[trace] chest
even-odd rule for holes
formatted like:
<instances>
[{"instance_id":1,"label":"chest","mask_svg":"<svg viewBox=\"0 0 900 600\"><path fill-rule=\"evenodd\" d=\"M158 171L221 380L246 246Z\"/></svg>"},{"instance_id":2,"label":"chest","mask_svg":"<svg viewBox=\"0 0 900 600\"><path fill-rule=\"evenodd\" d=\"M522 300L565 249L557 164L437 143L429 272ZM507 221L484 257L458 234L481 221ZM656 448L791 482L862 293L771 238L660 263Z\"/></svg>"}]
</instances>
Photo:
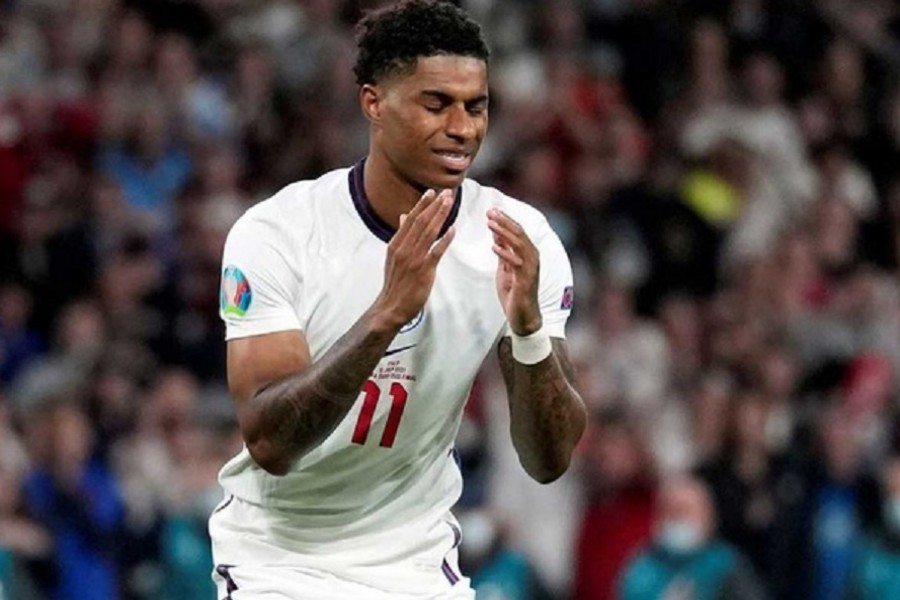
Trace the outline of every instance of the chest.
<instances>
[{"instance_id":1,"label":"chest","mask_svg":"<svg viewBox=\"0 0 900 600\"><path fill-rule=\"evenodd\" d=\"M489 249L473 243L460 243L456 240L438 266L433 286L423 309L399 331L389 350L410 346L440 354L440 349L456 353L486 351L496 340L505 325L505 318L497 295L495 281L496 261ZM299 312L314 361L318 358L355 324L372 305L383 288L387 244L375 239L364 239L339 252L326 254L313 261L304 269Z\"/></svg>"}]
</instances>

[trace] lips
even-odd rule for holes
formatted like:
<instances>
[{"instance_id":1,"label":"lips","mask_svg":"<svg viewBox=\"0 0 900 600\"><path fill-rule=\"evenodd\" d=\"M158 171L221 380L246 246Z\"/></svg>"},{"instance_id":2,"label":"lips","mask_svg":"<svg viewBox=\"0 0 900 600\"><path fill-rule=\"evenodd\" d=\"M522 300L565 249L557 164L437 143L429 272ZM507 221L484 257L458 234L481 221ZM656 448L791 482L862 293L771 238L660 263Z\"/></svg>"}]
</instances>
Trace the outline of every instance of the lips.
<instances>
[{"instance_id":1,"label":"lips","mask_svg":"<svg viewBox=\"0 0 900 600\"><path fill-rule=\"evenodd\" d=\"M471 153L459 150L436 150L435 153L439 158L442 163L448 170L455 171L463 171L467 169L471 163L472 157Z\"/></svg>"}]
</instances>

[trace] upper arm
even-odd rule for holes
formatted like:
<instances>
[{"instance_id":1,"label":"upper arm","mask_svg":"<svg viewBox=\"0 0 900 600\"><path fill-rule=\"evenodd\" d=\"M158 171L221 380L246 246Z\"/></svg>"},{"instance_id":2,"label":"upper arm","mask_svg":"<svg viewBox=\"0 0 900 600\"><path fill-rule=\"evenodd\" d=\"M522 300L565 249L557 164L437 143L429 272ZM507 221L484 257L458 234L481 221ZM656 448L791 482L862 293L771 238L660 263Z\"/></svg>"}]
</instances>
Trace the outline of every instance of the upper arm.
<instances>
[{"instance_id":1,"label":"upper arm","mask_svg":"<svg viewBox=\"0 0 900 600\"><path fill-rule=\"evenodd\" d=\"M298 373L308 367L311 361L310 351L304 334L297 329L228 340L227 345L227 375L229 390L236 401L240 410L245 402L253 397L259 390L284 377Z\"/></svg>"},{"instance_id":2,"label":"upper arm","mask_svg":"<svg viewBox=\"0 0 900 600\"><path fill-rule=\"evenodd\" d=\"M300 372L310 364L310 350L303 332L303 322L300 316L302 301L299 259L289 252L290 244L274 220L248 214L241 218L231 230L225 243L220 294L220 315L226 326L228 383L230 392L238 404L238 417L244 429L247 403L257 392L283 377Z\"/></svg>"}]
</instances>

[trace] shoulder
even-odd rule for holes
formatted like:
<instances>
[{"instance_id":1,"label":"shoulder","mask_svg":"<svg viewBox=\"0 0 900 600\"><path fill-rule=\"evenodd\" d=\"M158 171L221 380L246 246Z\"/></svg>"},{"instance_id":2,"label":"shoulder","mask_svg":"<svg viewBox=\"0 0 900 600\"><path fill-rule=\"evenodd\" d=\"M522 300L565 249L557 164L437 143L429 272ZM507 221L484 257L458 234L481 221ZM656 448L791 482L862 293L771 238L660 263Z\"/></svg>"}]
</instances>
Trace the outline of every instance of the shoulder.
<instances>
[{"instance_id":1,"label":"shoulder","mask_svg":"<svg viewBox=\"0 0 900 600\"><path fill-rule=\"evenodd\" d=\"M304 231L313 229L323 206L334 206L334 197L342 193L347 194L347 174L349 169L344 168L329 172L316 179L297 181L286 186L271 196L249 208L235 223L232 228L228 238L238 238L249 235L254 236L265 235L266 241L277 244L282 239L302 235Z\"/></svg>"},{"instance_id":2,"label":"shoulder","mask_svg":"<svg viewBox=\"0 0 900 600\"><path fill-rule=\"evenodd\" d=\"M467 205L467 210L472 213L478 212L481 217L491 208L498 208L520 224L532 239L538 239L553 232L548 220L540 210L493 187L484 185L472 179L466 179L463 188L463 203Z\"/></svg>"},{"instance_id":3,"label":"shoulder","mask_svg":"<svg viewBox=\"0 0 900 600\"><path fill-rule=\"evenodd\" d=\"M496 207L502 210L518 221L524 226L547 225L547 220L541 211L532 206L505 193L493 187L484 185L472 179L466 179L463 187L464 203L471 197L473 202L484 208Z\"/></svg>"}]
</instances>

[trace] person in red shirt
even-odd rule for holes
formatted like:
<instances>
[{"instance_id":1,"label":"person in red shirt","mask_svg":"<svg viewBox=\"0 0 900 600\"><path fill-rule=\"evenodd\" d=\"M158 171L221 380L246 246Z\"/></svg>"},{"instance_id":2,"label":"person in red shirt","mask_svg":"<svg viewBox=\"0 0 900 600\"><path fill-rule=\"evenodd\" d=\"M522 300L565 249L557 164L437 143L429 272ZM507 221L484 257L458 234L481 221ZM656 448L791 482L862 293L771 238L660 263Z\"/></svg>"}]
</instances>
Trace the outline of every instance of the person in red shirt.
<instances>
[{"instance_id":1,"label":"person in red shirt","mask_svg":"<svg viewBox=\"0 0 900 600\"><path fill-rule=\"evenodd\" d=\"M651 536L656 492L657 473L651 451L636 425L624 412L617 409L607 409L594 416L584 448L584 473L588 491L588 499L577 540L576 553L575 600L612 600L615 596L615 586L621 571L628 560Z\"/></svg>"}]
</instances>

